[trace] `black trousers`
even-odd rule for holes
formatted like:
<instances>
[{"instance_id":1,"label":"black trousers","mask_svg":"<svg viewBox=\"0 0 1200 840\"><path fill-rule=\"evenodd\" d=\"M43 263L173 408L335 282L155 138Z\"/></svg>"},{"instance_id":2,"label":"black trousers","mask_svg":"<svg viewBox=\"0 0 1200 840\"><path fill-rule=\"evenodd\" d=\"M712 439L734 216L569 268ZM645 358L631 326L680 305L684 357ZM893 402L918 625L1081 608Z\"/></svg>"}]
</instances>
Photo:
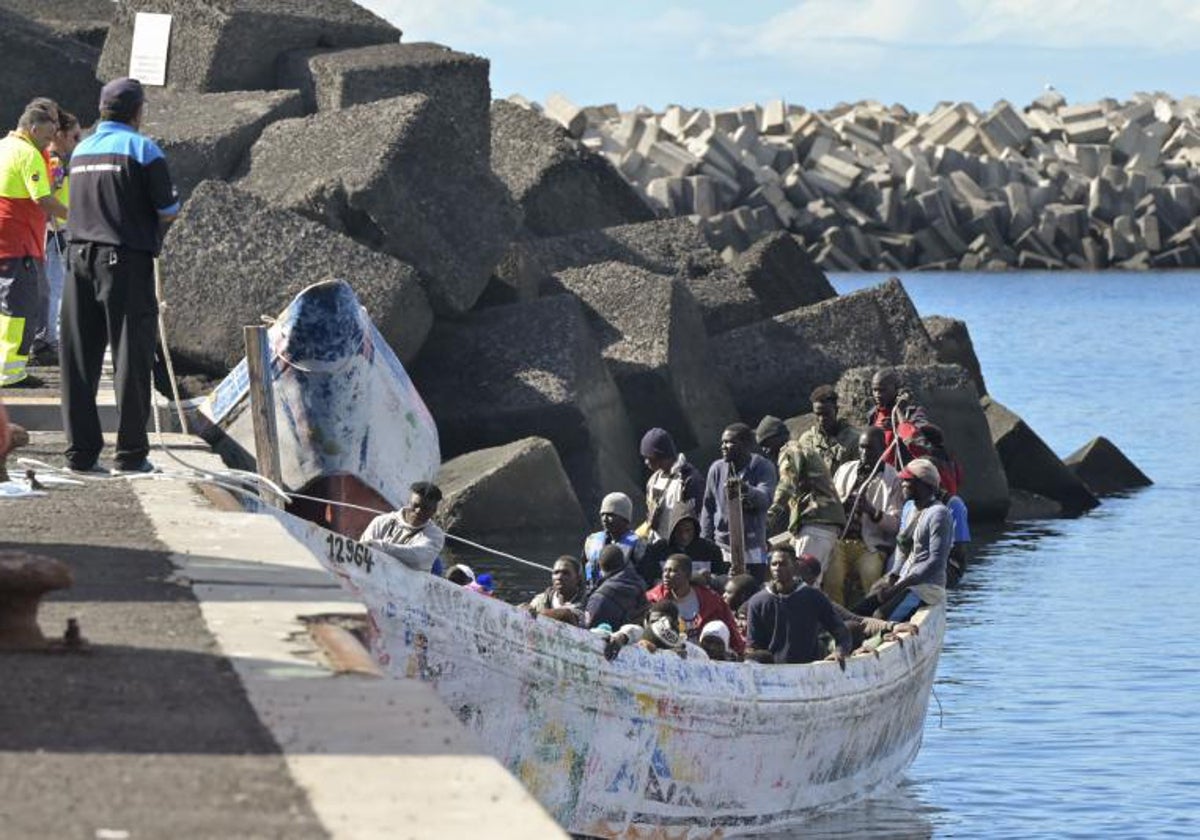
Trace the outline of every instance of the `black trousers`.
<instances>
[{"instance_id":1,"label":"black trousers","mask_svg":"<svg viewBox=\"0 0 1200 840\"><path fill-rule=\"evenodd\" d=\"M149 453L148 425L151 402L151 373L155 355L157 315L152 254L115 246L85 242L71 244L62 307L60 348L63 420L67 438L66 458L70 467L86 470L95 464L104 443L96 402L106 344L112 346L115 373L114 384L119 419L114 463L117 468L136 467Z\"/></svg>"}]
</instances>

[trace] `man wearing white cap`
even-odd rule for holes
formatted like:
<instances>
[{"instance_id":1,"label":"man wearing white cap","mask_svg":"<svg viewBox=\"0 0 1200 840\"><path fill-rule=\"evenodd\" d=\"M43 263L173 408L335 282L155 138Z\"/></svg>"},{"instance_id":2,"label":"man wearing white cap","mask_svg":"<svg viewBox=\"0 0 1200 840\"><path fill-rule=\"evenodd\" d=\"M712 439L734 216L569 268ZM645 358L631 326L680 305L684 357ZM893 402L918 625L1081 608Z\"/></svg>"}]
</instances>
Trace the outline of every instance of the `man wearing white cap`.
<instances>
[{"instance_id":1,"label":"man wearing white cap","mask_svg":"<svg viewBox=\"0 0 1200 840\"><path fill-rule=\"evenodd\" d=\"M874 616L892 621L907 621L919 606L941 603L945 597L947 561L954 541L954 524L951 512L938 498L940 479L937 467L929 459L919 458L909 462L899 474L902 497L913 504L907 507L897 540L897 545L889 573L854 610L857 614Z\"/></svg>"},{"instance_id":2,"label":"man wearing white cap","mask_svg":"<svg viewBox=\"0 0 1200 840\"><path fill-rule=\"evenodd\" d=\"M594 585L600 580L599 559L600 552L608 545L615 545L620 548L628 564L635 566L642 560L646 547L645 542L629 527L633 517L633 501L624 493L615 492L605 495L600 508L600 518L602 530L589 535L584 542L585 578L589 585Z\"/></svg>"}]
</instances>

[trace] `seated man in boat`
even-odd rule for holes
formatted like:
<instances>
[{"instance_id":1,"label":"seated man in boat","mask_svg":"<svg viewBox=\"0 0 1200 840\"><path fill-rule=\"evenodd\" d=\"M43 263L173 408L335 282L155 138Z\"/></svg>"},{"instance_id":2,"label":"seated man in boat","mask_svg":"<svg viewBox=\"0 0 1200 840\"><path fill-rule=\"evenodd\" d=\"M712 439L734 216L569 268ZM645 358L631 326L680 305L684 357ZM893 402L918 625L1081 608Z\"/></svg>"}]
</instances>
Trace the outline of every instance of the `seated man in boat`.
<instances>
[{"instance_id":1,"label":"seated man in boat","mask_svg":"<svg viewBox=\"0 0 1200 840\"><path fill-rule=\"evenodd\" d=\"M646 432L640 443L640 453L646 466L652 472L646 484L647 516L646 521L638 530L639 535L648 542L668 536L670 531L668 520L676 505L681 502L689 505L692 511L698 511L703 500L705 478L679 451L671 435L665 429L653 428Z\"/></svg>"},{"instance_id":2,"label":"seated man in boat","mask_svg":"<svg viewBox=\"0 0 1200 840\"><path fill-rule=\"evenodd\" d=\"M927 459L913 459L899 474L903 497L914 504L906 505L889 574L878 582L868 597L854 607L854 611L861 615L873 615L893 621L907 621L919 606L936 604L944 601L947 576L947 564L953 542L954 524L951 512L938 497L940 479L937 467Z\"/></svg>"},{"instance_id":3,"label":"seated man in boat","mask_svg":"<svg viewBox=\"0 0 1200 840\"><path fill-rule=\"evenodd\" d=\"M735 616L738 629L744 640L747 636L746 617L746 606L752 596L762 589L763 584L751 575L747 574L729 577L726 581L722 593L723 599Z\"/></svg>"},{"instance_id":4,"label":"seated man in boat","mask_svg":"<svg viewBox=\"0 0 1200 840\"><path fill-rule=\"evenodd\" d=\"M851 651L851 637L843 621L838 616L831 601L812 583L796 581L798 571L805 580L815 582L820 574L820 561L808 554L796 559L790 551L775 549L770 558L771 583L750 599L747 609L749 635L746 659L766 664L802 664L826 658L819 641L822 628L834 638L838 647L833 657L844 669L844 661Z\"/></svg>"},{"instance_id":5,"label":"seated man in boat","mask_svg":"<svg viewBox=\"0 0 1200 840\"><path fill-rule=\"evenodd\" d=\"M715 620L708 623L701 629L698 644L711 661L720 661L741 662L741 656L730 650L730 634L728 626L724 622Z\"/></svg>"},{"instance_id":6,"label":"seated man in boat","mask_svg":"<svg viewBox=\"0 0 1200 840\"><path fill-rule=\"evenodd\" d=\"M858 447L862 456L839 467L833 481L847 517L847 523L835 547L833 557L823 579L823 591L838 604L857 603L883 574L887 558L891 555L899 528L902 500L899 479L894 468L882 460L885 445L883 431L875 426L861 431ZM848 577L856 595L848 601L846 591Z\"/></svg>"},{"instance_id":7,"label":"seated man in boat","mask_svg":"<svg viewBox=\"0 0 1200 840\"><path fill-rule=\"evenodd\" d=\"M382 551L413 569L429 572L443 549L445 542L445 534L432 520L442 498L441 490L431 482L418 482L411 485L409 502L405 507L395 512L378 516L365 529L359 541Z\"/></svg>"},{"instance_id":8,"label":"seated man in boat","mask_svg":"<svg viewBox=\"0 0 1200 840\"><path fill-rule=\"evenodd\" d=\"M680 628L680 618L677 605L670 601L662 601L650 606L643 624L626 624L608 637L605 649L605 658L611 661L616 658L623 647L633 644L651 653L662 651L674 653L684 658L702 661L709 659L704 649L689 641Z\"/></svg>"},{"instance_id":9,"label":"seated man in boat","mask_svg":"<svg viewBox=\"0 0 1200 840\"><path fill-rule=\"evenodd\" d=\"M575 620L568 622L577 625L582 624L587 601L580 565L577 559L568 555L563 555L556 560L552 568L550 586L531 600L526 607L535 614L547 615L558 620L565 620L564 611L575 613Z\"/></svg>"},{"instance_id":10,"label":"seated man in boat","mask_svg":"<svg viewBox=\"0 0 1200 840\"><path fill-rule=\"evenodd\" d=\"M587 627L592 628L604 623L613 628L639 621L644 614L648 604L645 593L646 585L618 545L607 545L599 553L598 564L601 577L599 585L591 592L586 605Z\"/></svg>"},{"instance_id":11,"label":"seated man in boat","mask_svg":"<svg viewBox=\"0 0 1200 840\"><path fill-rule=\"evenodd\" d=\"M627 560L635 567L641 562L647 545L630 527L633 509L632 500L624 493L614 492L606 495L602 501L600 512L601 530L591 534L585 539L583 555L585 580L591 586L595 586L600 579L599 558L603 549L610 545L616 546Z\"/></svg>"},{"instance_id":12,"label":"seated man in boat","mask_svg":"<svg viewBox=\"0 0 1200 840\"><path fill-rule=\"evenodd\" d=\"M680 501L671 509L666 529L666 538L654 541L647 548L641 561L637 566L639 573L646 581L657 581L661 575L666 558L674 554L685 554L691 559L694 573L706 577L710 575L724 573L726 567L721 550L715 543L701 537L699 521L689 503Z\"/></svg>"},{"instance_id":13,"label":"seated man in boat","mask_svg":"<svg viewBox=\"0 0 1200 840\"><path fill-rule=\"evenodd\" d=\"M774 465L753 451L754 439L752 430L745 424L737 423L729 426L723 431L720 444L722 456L711 464L708 472L704 500L700 514L701 536L716 543L720 547L726 564L731 561L732 542L728 507L731 489L740 496L741 501L746 571L761 581L766 579L766 514L775 492L777 477Z\"/></svg>"},{"instance_id":14,"label":"seated man in boat","mask_svg":"<svg viewBox=\"0 0 1200 840\"><path fill-rule=\"evenodd\" d=\"M721 596L703 586L693 586L691 582L693 569L692 561L686 554L674 554L667 558L662 571L661 581L647 592L647 598L651 604L666 600L675 602L689 641L698 642L701 629L709 622L715 620L723 622L729 629L729 644L736 653L741 654L744 650L744 642L733 614Z\"/></svg>"}]
</instances>

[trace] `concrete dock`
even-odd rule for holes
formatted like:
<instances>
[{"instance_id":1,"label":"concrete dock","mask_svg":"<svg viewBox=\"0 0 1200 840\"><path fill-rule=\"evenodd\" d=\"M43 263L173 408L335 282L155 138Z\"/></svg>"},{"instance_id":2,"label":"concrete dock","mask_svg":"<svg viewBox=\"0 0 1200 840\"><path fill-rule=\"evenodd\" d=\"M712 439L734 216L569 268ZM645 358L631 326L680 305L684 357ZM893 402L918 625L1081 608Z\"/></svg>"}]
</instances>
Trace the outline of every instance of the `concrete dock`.
<instances>
[{"instance_id":1,"label":"concrete dock","mask_svg":"<svg viewBox=\"0 0 1200 840\"><path fill-rule=\"evenodd\" d=\"M269 516L236 511L187 481L160 476L131 479L92 478L80 486L50 486L48 496L0 501L0 548L42 553L71 565L76 584L47 598L39 620L46 635L58 635L73 616L91 645L86 653L0 654L4 682L0 694L0 821L5 836L28 838L423 838L478 837L485 819L489 838L565 836L547 814L482 747L424 683L336 673L324 663L301 616L363 612ZM18 456L61 466L62 433L33 431L31 445L10 457L10 470L19 476ZM169 453L200 469L221 466L201 442L178 434L164 436ZM186 469L158 448L150 457L169 475Z\"/></svg>"}]
</instances>

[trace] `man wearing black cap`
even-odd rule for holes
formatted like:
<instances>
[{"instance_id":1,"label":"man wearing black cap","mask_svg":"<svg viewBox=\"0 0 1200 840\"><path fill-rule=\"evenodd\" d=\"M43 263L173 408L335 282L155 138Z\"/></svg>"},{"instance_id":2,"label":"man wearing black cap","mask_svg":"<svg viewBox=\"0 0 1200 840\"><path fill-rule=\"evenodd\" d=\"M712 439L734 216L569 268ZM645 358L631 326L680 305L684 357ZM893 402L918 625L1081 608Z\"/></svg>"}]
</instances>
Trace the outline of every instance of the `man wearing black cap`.
<instances>
[{"instance_id":1,"label":"man wearing black cap","mask_svg":"<svg viewBox=\"0 0 1200 840\"><path fill-rule=\"evenodd\" d=\"M99 106L101 120L92 135L77 146L70 165L70 274L65 285L61 319L62 409L67 438L67 467L77 471L95 471L103 442L95 399L106 343L113 348L119 423L113 473L151 473L147 428L151 397L151 375L155 349L157 304L154 280L154 259L159 251L164 225L175 217L180 205L162 152L153 141L139 133L144 107L144 92L137 79L119 78L103 86Z\"/></svg>"},{"instance_id":2,"label":"man wearing black cap","mask_svg":"<svg viewBox=\"0 0 1200 840\"><path fill-rule=\"evenodd\" d=\"M669 537L670 530L666 525L672 509L681 502L690 505L692 512L698 515L703 499L705 487L705 477L679 452L671 435L665 429L653 428L646 432L640 443L640 453L647 468L652 471L646 485L647 513L646 523L639 531L639 536L648 541Z\"/></svg>"},{"instance_id":3,"label":"man wearing black cap","mask_svg":"<svg viewBox=\"0 0 1200 840\"><path fill-rule=\"evenodd\" d=\"M777 464L780 452L790 439L790 431L784 422L779 418L772 415L767 415L762 418L755 431L755 439L764 457L768 459L772 464Z\"/></svg>"}]
</instances>

